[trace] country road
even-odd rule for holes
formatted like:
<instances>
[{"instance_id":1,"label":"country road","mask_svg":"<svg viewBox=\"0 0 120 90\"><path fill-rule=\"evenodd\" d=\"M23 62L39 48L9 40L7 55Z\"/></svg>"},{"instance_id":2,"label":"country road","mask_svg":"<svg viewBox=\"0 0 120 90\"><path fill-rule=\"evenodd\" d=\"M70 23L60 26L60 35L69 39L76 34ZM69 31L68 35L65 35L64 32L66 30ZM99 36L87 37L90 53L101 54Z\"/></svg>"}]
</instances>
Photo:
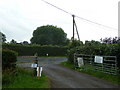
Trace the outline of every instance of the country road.
<instances>
[{"instance_id":1,"label":"country road","mask_svg":"<svg viewBox=\"0 0 120 90\"><path fill-rule=\"evenodd\" d=\"M38 58L38 65L43 67L43 71L49 78L51 83L51 87L54 88L118 88L118 85L113 84L104 80L102 80L100 79L87 74L82 73L72 70L61 65L60 66L60 62L66 61L67 59L68 58L60 57L50 57L48 58ZM23 61L21 62L31 61L32 63L33 59L33 58L18 58L18 62L19 62ZM31 63L23 63L19 64L19 66L26 67L30 67Z\"/></svg>"}]
</instances>

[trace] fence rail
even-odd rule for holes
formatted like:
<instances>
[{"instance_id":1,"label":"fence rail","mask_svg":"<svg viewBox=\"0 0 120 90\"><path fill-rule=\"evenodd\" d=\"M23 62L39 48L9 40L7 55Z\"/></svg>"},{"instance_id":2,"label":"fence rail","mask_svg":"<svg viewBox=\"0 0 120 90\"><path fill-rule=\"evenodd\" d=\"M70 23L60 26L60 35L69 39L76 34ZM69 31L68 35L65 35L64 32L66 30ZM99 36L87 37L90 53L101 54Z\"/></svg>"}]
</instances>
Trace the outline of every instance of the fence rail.
<instances>
[{"instance_id":1,"label":"fence rail","mask_svg":"<svg viewBox=\"0 0 120 90\"><path fill-rule=\"evenodd\" d=\"M116 75L118 74L117 59L117 57L115 56L97 56L91 55L77 54L75 52L74 57L74 63L75 67L83 68L89 70L98 71L96 72L101 72L109 74Z\"/></svg>"}]
</instances>

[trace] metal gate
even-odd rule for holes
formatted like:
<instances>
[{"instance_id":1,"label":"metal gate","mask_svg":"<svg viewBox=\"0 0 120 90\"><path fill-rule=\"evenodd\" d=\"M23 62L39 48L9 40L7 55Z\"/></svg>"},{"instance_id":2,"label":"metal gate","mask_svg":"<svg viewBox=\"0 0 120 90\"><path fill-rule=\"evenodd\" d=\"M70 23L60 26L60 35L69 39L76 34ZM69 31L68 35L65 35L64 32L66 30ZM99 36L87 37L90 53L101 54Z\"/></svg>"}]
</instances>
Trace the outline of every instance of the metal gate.
<instances>
[{"instance_id":1,"label":"metal gate","mask_svg":"<svg viewBox=\"0 0 120 90\"><path fill-rule=\"evenodd\" d=\"M75 67L82 68L89 70L93 70L94 71L106 73L114 75L117 75L118 73L117 61L117 57L115 56L99 56L91 55L77 54L75 52L74 57L74 63Z\"/></svg>"}]
</instances>

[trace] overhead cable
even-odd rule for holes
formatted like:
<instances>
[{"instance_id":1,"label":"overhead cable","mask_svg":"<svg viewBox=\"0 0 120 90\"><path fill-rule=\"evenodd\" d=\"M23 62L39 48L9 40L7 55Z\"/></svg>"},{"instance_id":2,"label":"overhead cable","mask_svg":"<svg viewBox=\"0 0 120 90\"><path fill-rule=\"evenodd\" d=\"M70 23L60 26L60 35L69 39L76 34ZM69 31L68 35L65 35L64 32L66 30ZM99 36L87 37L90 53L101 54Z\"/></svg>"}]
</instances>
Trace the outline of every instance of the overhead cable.
<instances>
[{"instance_id":1,"label":"overhead cable","mask_svg":"<svg viewBox=\"0 0 120 90\"><path fill-rule=\"evenodd\" d=\"M72 14L56 6L44 0L41 0L44 2L60 10L68 14L72 15Z\"/></svg>"},{"instance_id":2,"label":"overhead cable","mask_svg":"<svg viewBox=\"0 0 120 90\"><path fill-rule=\"evenodd\" d=\"M68 14L73 16L73 15L78 18L85 21L95 24L101 26L114 30L118 30L118 29L105 25L92 21L81 17L68 12L67 11L60 8L44 0L40 0L58 9Z\"/></svg>"}]
</instances>

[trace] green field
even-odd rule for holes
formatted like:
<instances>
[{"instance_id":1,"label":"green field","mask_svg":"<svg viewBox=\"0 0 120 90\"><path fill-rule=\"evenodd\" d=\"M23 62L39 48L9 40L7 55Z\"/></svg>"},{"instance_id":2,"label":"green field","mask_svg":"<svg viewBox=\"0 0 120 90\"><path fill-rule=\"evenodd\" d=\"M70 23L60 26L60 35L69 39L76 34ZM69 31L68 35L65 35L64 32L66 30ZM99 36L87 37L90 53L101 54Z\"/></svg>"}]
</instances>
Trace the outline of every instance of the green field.
<instances>
[{"instance_id":1,"label":"green field","mask_svg":"<svg viewBox=\"0 0 120 90\"><path fill-rule=\"evenodd\" d=\"M120 80L119 79L120 75L113 75L107 74L100 72L98 72L86 69L86 66L84 66L81 68L75 68L75 66L67 61L63 62L60 64L64 66L78 71L84 73L97 77L101 79L106 80L113 83L118 84L120 84Z\"/></svg>"},{"instance_id":2,"label":"green field","mask_svg":"<svg viewBox=\"0 0 120 90\"><path fill-rule=\"evenodd\" d=\"M36 76L35 77L32 70L26 70L21 68L17 68L17 73L5 74L3 74L3 81L4 85L2 87L4 88L2 89L7 88L50 88L50 85L48 77L44 74L42 72L42 78L41 76L39 80Z\"/></svg>"}]
</instances>

